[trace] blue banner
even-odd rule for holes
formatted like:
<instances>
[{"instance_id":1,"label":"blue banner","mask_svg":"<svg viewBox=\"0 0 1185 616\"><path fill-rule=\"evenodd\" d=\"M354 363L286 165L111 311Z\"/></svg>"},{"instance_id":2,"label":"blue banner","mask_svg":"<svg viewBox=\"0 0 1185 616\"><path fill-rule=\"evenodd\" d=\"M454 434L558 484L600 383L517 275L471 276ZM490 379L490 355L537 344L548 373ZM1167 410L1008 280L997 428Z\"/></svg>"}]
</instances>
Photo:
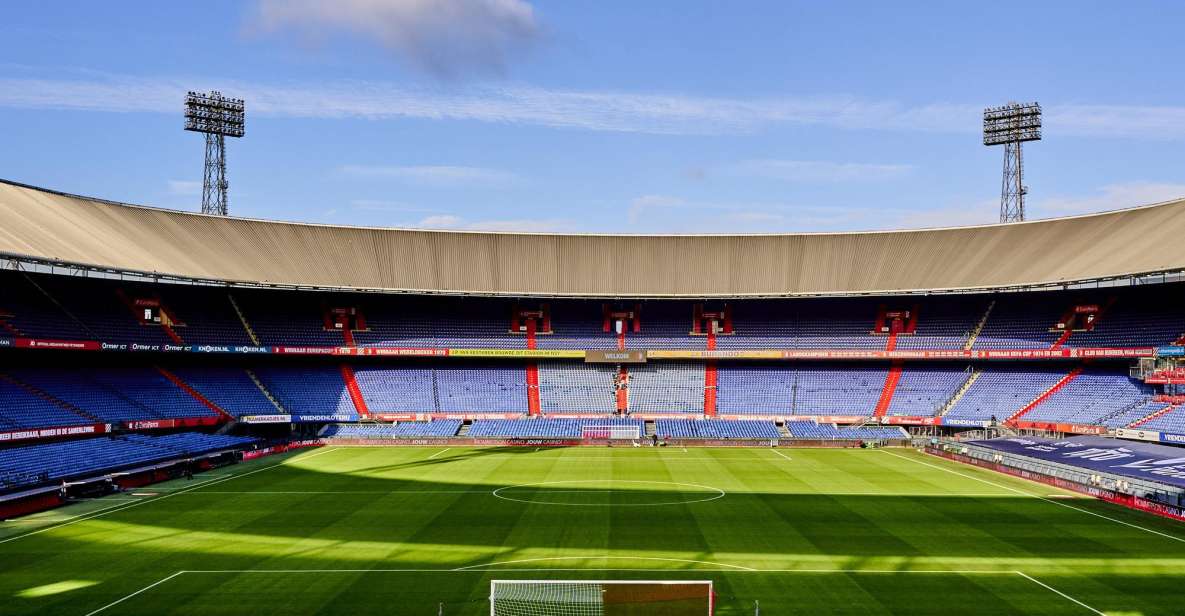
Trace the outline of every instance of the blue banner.
<instances>
[{"instance_id":1,"label":"blue banner","mask_svg":"<svg viewBox=\"0 0 1185 616\"><path fill-rule=\"evenodd\" d=\"M1098 437L1085 436L1061 440L1054 440L1035 437L1016 437L970 442L976 445L1046 461L1075 466L1089 470L1162 483L1185 488L1185 450L1168 446Z\"/></svg>"},{"instance_id":2,"label":"blue banner","mask_svg":"<svg viewBox=\"0 0 1185 616\"><path fill-rule=\"evenodd\" d=\"M1156 353L1157 357L1185 357L1185 346L1165 346L1157 348Z\"/></svg>"}]
</instances>

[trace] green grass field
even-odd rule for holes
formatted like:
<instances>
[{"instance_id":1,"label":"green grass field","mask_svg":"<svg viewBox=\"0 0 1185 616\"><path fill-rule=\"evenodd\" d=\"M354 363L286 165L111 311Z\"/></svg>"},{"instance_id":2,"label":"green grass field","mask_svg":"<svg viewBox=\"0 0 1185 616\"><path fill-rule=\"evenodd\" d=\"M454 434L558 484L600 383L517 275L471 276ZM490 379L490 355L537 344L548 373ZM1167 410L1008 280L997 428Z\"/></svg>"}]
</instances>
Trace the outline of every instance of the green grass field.
<instances>
[{"instance_id":1,"label":"green grass field","mask_svg":"<svg viewBox=\"0 0 1185 616\"><path fill-rule=\"evenodd\" d=\"M752 614L755 600L764 614L912 614L1141 615L1185 613L1185 526L906 450L604 448L516 449L327 448L268 458L213 471L190 482L176 481L0 524L0 614L149 615L438 614L487 614L490 579L712 579L719 596L717 614Z\"/></svg>"}]
</instances>

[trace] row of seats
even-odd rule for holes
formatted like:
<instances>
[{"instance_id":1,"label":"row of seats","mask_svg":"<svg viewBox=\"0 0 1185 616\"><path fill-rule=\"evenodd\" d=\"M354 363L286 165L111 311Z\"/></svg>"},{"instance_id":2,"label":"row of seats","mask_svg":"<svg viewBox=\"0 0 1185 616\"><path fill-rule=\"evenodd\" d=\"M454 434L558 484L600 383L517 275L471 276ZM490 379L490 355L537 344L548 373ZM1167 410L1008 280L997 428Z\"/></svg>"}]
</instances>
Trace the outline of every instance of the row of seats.
<instances>
[{"instance_id":1,"label":"row of seats","mask_svg":"<svg viewBox=\"0 0 1185 616\"><path fill-rule=\"evenodd\" d=\"M825 423L821 424L811 421L790 421L786 423L786 427L793 439L810 440L853 440L876 441L908 438L908 434L902 427L886 427L882 426L870 427L838 428L833 424Z\"/></svg>"},{"instance_id":2,"label":"row of seats","mask_svg":"<svg viewBox=\"0 0 1185 616\"><path fill-rule=\"evenodd\" d=\"M726 420L692 420L680 419L678 420L656 420L655 425L655 435L659 437L706 439L776 439L781 436L773 421L743 420L730 421Z\"/></svg>"},{"instance_id":3,"label":"row of seats","mask_svg":"<svg viewBox=\"0 0 1185 616\"><path fill-rule=\"evenodd\" d=\"M325 327L328 309L359 308L364 326L352 334L357 345L381 347L526 348L526 335L510 331L511 315L518 303L509 299L341 294L329 297L319 293L218 288L1 272L0 287L7 291L0 303L0 335L161 345L174 341L159 323L143 324L139 300L167 308L175 334L188 344L249 345L296 345L341 346L347 342L341 330ZM972 333L985 314L989 315L972 348L979 349L1047 349L1061 337L1054 325L1078 304L1098 305L1103 311L1093 330L1075 332L1063 343L1067 346L1137 347L1170 344L1185 334L1185 315L1174 309L1182 284L1104 290L914 298L826 298L739 300L729 302L733 332L716 336L717 349L814 348L884 349L888 337L873 331L877 316L887 310L917 310L917 331L896 337L901 349L958 349L972 341ZM554 300L525 307L536 309L546 302L551 329L536 336L538 348L613 349L617 344L616 332L604 330L604 301ZM625 342L628 348L706 348L706 336L692 334L694 301L657 300L640 303L639 332L627 327ZM634 311L634 302L609 307Z\"/></svg>"},{"instance_id":4,"label":"row of seats","mask_svg":"<svg viewBox=\"0 0 1185 616\"><path fill-rule=\"evenodd\" d=\"M148 436L136 434L0 449L0 489L12 490L112 471L158 462L201 455L218 451L244 448L258 442L255 438L197 433L177 433L161 436Z\"/></svg>"},{"instance_id":5,"label":"row of seats","mask_svg":"<svg viewBox=\"0 0 1185 616\"><path fill-rule=\"evenodd\" d=\"M460 429L462 422L458 420L436 420L428 422L402 422L395 424L331 424L322 429L320 436L327 438L373 439L387 439L433 437L448 437L455 436Z\"/></svg>"}]
</instances>

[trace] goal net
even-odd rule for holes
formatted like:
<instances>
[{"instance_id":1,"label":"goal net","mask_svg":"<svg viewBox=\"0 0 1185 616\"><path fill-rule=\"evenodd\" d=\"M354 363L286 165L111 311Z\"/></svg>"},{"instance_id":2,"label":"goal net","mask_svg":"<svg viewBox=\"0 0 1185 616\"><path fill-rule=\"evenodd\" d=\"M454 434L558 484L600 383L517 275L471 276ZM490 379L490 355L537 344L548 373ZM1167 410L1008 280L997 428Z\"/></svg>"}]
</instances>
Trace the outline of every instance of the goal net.
<instances>
[{"instance_id":1,"label":"goal net","mask_svg":"<svg viewBox=\"0 0 1185 616\"><path fill-rule=\"evenodd\" d=\"M490 616L614 616L635 615L658 616L709 616L713 613L714 603L712 581L601 581L579 580L492 580L490 595Z\"/></svg>"},{"instance_id":2,"label":"goal net","mask_svg":"<svg viewBox=\"0 0 1185 616\"><path fill-rule=\"evenodd\" d=\"M636 425L615 425L611 426L582 426L582 438L588 440L639 440L641 437L641 428Z\"/></svg>"}]
</instances>

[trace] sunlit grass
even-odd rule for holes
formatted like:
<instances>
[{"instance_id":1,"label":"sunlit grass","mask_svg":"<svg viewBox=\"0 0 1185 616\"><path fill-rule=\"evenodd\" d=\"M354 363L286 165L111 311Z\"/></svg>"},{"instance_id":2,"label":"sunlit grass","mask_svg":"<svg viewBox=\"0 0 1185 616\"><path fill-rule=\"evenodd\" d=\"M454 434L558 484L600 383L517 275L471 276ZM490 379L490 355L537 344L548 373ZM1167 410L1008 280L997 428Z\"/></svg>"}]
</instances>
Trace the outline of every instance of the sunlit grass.
<instances>
[{"instance_id":1,"label":"sunlit grass","mask_svg":"<svg viewBox=\"0 0 1185 616\"><path fill-rule=\"evenodd\" d=\"M60 594L97 585L99 582L91 580L67 580L43 585L25 589L17 592L15 596L20 598L27 599L37 598Z\"/></svg>"}]
</instances>

